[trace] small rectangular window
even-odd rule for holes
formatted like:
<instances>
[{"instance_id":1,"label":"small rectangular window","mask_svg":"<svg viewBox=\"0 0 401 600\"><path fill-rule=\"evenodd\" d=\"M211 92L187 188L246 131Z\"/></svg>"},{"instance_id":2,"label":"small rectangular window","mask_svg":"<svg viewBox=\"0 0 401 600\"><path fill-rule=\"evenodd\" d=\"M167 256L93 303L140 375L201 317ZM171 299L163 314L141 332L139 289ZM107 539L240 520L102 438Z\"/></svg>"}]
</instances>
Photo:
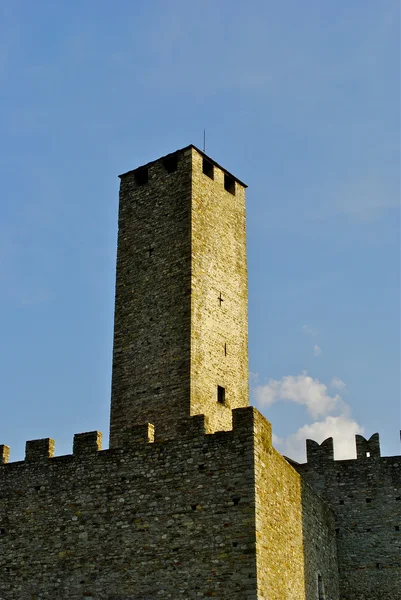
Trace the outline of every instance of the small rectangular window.
<instances>
[{"instance_id":1,"label":"small rectangular window","mask_svg":"<svg viewBox=\"0 0 401 600\"><path fill-rule=\"evenodd\" d=\"M209 178L214 179L214 165L210 161L205 158L203 158L203 164L202 169L204 174L208 176Z\"/></svg>"},{"instance_id":2,"label":"small rectangular window","mask_svg":"<svg viewBox=\"0 0 401 600\"><path fill-rule=\"evenodd\" d=\"M141 168L136 171L135 174L135 180L138 186L142 186L148 182L148 168L144 167L146 168Z\"/></svg>"},{"instance_id":3,"label":"small rectangular window","mask_svg":"<svg viewBox=\"0 0 401 600\"><path fill-rule=\"evenodd\" d=\"M225 403L225 388L221 386L217 386L217 402L224 405Z\"/></svg>"},{"instance_id":4,"label":"small rectangular window","mask_svg":"<svg viewBox=\"0 0 401 600\"><path fill-rule=\"evenodd\" d=\"M224 186L225 190L235 196L235 178L230 175L226 173L224 175Z\"/></svg>"},{"instance_id":5,"label":"small rectangular window","mask_svg":"<svg viewBox=\"0 0 401 600\"><path fill-rule=\"evenodd\" d=\"M175 154L167 157L163 160L163 164L165 168L168 173L172 173L176 171L177 170L178 160L177 154Z\"/></svg>"}]
</instances>

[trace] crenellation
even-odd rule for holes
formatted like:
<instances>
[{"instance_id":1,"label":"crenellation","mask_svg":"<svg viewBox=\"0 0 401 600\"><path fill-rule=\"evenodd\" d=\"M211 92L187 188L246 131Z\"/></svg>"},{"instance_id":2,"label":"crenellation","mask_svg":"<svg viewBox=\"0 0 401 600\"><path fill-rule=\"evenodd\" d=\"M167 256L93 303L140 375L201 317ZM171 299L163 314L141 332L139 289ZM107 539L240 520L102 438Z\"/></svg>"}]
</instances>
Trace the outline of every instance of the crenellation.
<instances>
[{"instance_id":1,"label":"crenellation","mask_svg":"<svg viewBox=\"0 0 401 600\"><path fill-rule=\"evenodd\" d=\"M401 572L399 560L399 533L395 527L401 520L401 506L397 499L401 493L400 457L380 457L379 434L375 434L368 440L361 436L356 436L357 458L344 460L326 460L321 458L321 446L308 440L308 463L292 465L322 498L327 506L334 512L340 580L340 600L351 598L374 600L399 600L399 586L395 583L401 581Z\"/></svg>"},{"instance_id":2,"label":"crenellation","mask_svg":"<svg viewBox=\"0 0 401 600\"><path fill-rule=\"evenodd\" d=\"M380 447L379 433L374 433L367 441L362 435L355 435L357 459L380 458L381 454Z\"/></svg>"},{"instance_id":3,"label":"crenellation","mask_svg":"<svg viewBox=\"0 0 401 600\"><path fill-rule=\"evenodd\" d=\"M0 465L2 464L6 464L9 462L10 454L10 447L6 445L0 445Z\"/></svg>"},{"instance_id":4,"label":"crenellation","mask_svg":"<svg viewBox=\"0 0 401 600\"><path fill-rule=\"evenodd\" d=\"M210 426L208 417L202 414L200 415L195 415L186 419L181 419L178 424L178 428L177 432L178 436L183 437L187 437L191 438L205 435L211 433L212 431Z\"/></svg>"},{"instance_id":5,"label":"crenellation","mask_svg":"<svg viewBox=\"0 0 401 600\"><path fill-rule=\"evenodd\" d=\"M122 439L124 443L122 447L130 447L136 444L143 444L153 443L155 439L155 429L153 424L149 423L140 424L134 425L127 429Z\"/></svg>"},{"instance_id":6,"label":"crenellation","mask_svg":"<svg viewBox=\"0 0 401 600\"><path fill-rule=\"evenodd\" d=\"M314 464L319 464L323 462L334 461L334 451L333 438L329 437L320 444L310 439L306 439L306 446L307 462Z\"/></svg>"},{"instance_id":7,"label":"crenellation","mask_svg":"<svg viewBox=\"0 0 401 600\"><path fill-rule=\"evenodd\" d=\"M75 434L73 440L73 456L86 456L97 453L98 451L102 450L102 433L98 431L92 431L83 433Z\"/></svg>"},{"instance_id":8,"label":"crenellation","mask_svg":"<svg viewBox=\"0 0 401 600\"><path fill-rule=\"evenodd\" d=\"M54 456L55 445L55 441L50 438L45 438L41 439L33 440L26 442L25 453L25 461L30 462L37 462L46 461Z\"/></svg>"}]
</instances>

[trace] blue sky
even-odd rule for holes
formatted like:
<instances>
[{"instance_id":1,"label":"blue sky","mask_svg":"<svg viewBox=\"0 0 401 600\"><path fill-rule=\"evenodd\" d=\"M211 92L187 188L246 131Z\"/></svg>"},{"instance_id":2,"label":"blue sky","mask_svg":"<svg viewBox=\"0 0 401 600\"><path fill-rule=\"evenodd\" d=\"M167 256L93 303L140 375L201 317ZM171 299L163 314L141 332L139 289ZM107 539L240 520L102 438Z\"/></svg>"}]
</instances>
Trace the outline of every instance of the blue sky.
<instances>
[{"instance_id":1,"label":"blue sky","mask_svg":"<svg viewBox=\"0 0 401 600\"><path fill-rule=\"evenodd\" d=\"M301 460L305 436L321 441L335 432L336 457L352 455L353 435L360 431L367 437L379 430L383 454L399 453L400 401L400 268L399 198L400 182L400 70L399 65L400 9L398 0L356 0L352 2L238 1L72 1L68 3L16 1L0 5L0 170L2 185L0 209L0 366L0 442L10 445L14 461L23 457L25 440L53 436L57 454L70 453L73 433L97 429L103 431L107 447L111 367L118 186L118 174L191 143L202 147L204 127L207 133L207 153L248 184L248 226L250 365L253 403L272 421L277 448Z\"/></svg>"}]
</instances>

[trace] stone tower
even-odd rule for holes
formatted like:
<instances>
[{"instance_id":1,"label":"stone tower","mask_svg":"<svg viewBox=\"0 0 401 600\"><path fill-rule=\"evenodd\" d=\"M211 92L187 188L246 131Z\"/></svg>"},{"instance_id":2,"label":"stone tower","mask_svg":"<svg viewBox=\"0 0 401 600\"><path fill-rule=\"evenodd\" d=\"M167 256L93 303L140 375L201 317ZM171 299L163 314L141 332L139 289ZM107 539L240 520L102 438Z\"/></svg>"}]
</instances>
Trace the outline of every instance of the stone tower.
<instances>
[{"instance_id":1,"label":"stone tower","mask_svg":"<svg viewBox=\"0 0 401 600\"><path fill-rule=\"evenodd\" d=\"M130 426L147 422L154 423L157 439L175 437L180 419L203 413L207 418L210 431L232 429L232 409L248 406L247 287L245 213L245 185L198 149L192 145L121 176L116 287L110 440L110 448L122 444L124 433Z\"/></svg>"}]
</instances>

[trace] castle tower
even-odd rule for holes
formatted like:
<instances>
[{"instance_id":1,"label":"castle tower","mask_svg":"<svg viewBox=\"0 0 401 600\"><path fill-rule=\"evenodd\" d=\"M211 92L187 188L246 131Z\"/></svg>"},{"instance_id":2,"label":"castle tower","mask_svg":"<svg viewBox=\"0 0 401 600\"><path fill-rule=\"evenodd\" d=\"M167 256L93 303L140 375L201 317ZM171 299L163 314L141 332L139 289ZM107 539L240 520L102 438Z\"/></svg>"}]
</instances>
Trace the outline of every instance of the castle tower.
<instances>
[{"instance_id":1,"label":"castle tower","mask_svg":"<svg viewBox=\"0 0 401 600\"><path fill-rule=\"evenodd\" d=\"M179 420L197 414L206 414L211 431L232 429L231 409L248 406L247 284L245 214L245 185L192 145L121 176L117 262L112 388L110 435L110 448L119 446L127 428L134 424L150 422L155 426L156 439L175 437Z\"/></svg>"}]
</instances>

